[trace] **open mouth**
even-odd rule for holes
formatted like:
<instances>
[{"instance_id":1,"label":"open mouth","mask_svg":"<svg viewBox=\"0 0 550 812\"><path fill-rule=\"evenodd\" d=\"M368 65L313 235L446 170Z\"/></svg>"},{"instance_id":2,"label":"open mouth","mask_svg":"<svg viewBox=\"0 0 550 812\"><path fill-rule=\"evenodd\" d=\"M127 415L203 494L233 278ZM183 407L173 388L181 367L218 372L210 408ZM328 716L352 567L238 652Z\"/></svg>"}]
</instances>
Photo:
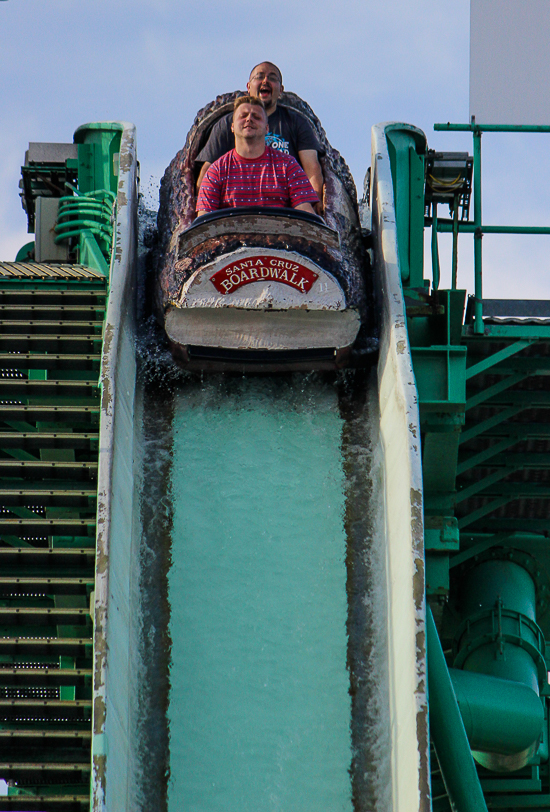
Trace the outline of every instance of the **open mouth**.
<instances>
[{"instance_id":1,"label":"open mouth","mask_svg":"<svg viewBox=\"0 0 550 812\"><path fill-rule=\"evenodd\" d=\"M260 88L259 93L260 97L264 96L271 95L272 91L273 90L269 87L264 87Z\"/></svg>"}]
</instances>

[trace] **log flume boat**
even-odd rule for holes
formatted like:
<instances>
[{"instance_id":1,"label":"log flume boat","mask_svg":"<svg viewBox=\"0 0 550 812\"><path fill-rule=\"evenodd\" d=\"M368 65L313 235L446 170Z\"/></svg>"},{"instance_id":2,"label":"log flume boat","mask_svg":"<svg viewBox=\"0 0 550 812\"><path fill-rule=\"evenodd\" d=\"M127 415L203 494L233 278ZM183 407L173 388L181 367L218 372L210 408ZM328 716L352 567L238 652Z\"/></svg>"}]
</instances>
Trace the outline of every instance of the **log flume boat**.
<instances>
[{"instance_id":1,"label":"log flume boat","mask_svg":"<svg viewBox=\"0 0 550 812\"><path fill-rule=\"evenodd\" d=\"M295 94L285 93L282 102L309 119L326 154L320 157L325 179L325 218L292 209L256 207L224 209L196 218L196 158L217 119L231 111L239 91L219 96L198 113L184 146L170 163L161 182L158 230L156 313L165 330L174 359L187 369L272 371L287 370L331 369L367 363L373 352L372 331L369 326L369 261L359 222L355 187L349 169L340 154L330 145L321 124L309 106Z\"/></svg>"}]
</instances>

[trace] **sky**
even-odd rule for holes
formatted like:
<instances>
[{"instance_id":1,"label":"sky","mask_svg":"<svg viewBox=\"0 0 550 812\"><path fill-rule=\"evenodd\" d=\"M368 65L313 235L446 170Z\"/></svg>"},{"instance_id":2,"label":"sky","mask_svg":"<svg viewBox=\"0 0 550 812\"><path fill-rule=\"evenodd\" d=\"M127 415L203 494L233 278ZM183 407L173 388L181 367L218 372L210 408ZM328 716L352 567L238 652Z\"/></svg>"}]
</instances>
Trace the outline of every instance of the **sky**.
<instances>
[{"instance_id":1,"label":"sky","mask_svg":"<svg viewBox=\"0 0 550 812\"><path fill-rule=\"evenodd\" d=\"M0 259L13 261L18 248L28 241L25 216L18 195L20 168L29 141L69 142L79 124L102 120L126 120L136 124L142 186L146 200L154 200L159 177L183 143L197 110L221 92L244 89L251 67L266 58L281 66L285 86L309 102L321 120L332 145L345 156L361 194L365 172L370 164L371 125L385 121L404 121L424 129L431 149L472 151L471 135L433 132L434 121L468 122L470 0L386 0L377 3L372 0L280 0L276 3L259 0L210 0L192 4L170 0L5 0L0 3L0 66L2 73L0 129ZM484 222L500 224L546 225L550 220L550 161L549 136L487 135L483 136ZM484 237L485 296L547 298L550 237ZM472 237L460 237L459 285L472 291ZM450 243L442 238L443 285L449 282Z\"/></svg>"}]
</instances>

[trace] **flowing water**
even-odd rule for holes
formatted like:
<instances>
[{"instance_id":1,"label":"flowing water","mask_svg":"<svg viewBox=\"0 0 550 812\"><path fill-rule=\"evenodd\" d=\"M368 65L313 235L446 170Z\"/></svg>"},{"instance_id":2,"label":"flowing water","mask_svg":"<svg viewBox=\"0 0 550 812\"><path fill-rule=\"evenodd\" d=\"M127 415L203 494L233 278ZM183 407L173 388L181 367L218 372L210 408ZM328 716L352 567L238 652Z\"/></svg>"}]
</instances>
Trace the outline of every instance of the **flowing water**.
<instances>
[{"instance_id":1,"label":"flowing water","mask_svg":"<svg viewBox=\"0 0 550 812\"><path fill-rule=\"evenodd\" d=\"M368 416L367 379L363 372L347 376L293 375L268 378L211 376L201 381L184 376L166 388L145 387L145 438L147 474L144 478L143 521L145 528L144 595L146 618L146 656L150 672L144 705L149 708L144 733L146 770L156 790L148 793L169 812L314 812L348 812L375 808L380 755L380 733L374 746L372 730L385 699L379 678L373 678L373 663L381 676L383 656L382 614L372 610L377 601L371 570L383 578L383 565L372 544L372 459L366 424Z\"/></svg>"},{"instance_id":2,"label":"flowing water","mask_svg":"<svg viewBox=\"0 0 550 812\"><path fill-rule=\"evenodd\" d=\"M169 712L171 776L168 809L207 809L212 812L301 809L351 810L350 764L351 754L349 675L347 668L347 623L345 508L341 451L342 420L338 415L336 394L310 382L298 395L287 382L244 379L178 394L174 417L172 566L168 575L171 611L172 669Z\"/></svg>"},{"instance_id":3,"label":"flowing water","mask_svg":"<svg viewBox=\"0 0 550 812\"><path fill-rule=\"evenodd\" d=\"M140 701L139 759L141 766L139 809L172 812L370 812L389 809L385 588L383 533L377 532L380 479L376 448L376 384L373 373L355 370L336 375L304 374L261 376L187 375L177 370L150 334L143 337L137 418L142 426L143 473L139 481L141 510L141 593L143 676Z\"/></svg>"}]
</instances>

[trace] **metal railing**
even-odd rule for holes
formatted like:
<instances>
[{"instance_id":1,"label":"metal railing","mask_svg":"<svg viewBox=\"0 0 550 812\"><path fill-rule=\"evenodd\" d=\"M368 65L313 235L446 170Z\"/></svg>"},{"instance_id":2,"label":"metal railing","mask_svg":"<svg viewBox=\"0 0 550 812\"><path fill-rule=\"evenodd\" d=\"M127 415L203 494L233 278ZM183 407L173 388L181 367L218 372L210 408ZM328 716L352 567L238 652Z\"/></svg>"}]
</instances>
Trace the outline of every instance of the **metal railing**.
<instances>
[{"instance_id":1,"label":"metal railing","mask_svg":"<svg viewBox=\"0 0 550 812\"><path fill-rule=\"evenodd\" d=\"M437 232L474 233L474 333L483 335L482 258L482 238L484 234L550 234L550 227L484 225L482 221L481 141L482 132L519 133L550 133L550 125L512 125L478 124L473 119L470 124L434 123L434 131L470 131L473 135L473 181L474 213L473 222L460 222L433 218L434 235L432 241L432 258L434 265L434 280L439 277L439 264L437 254ZM456 274L453 274L452 288L456 288Z\"/></svg>"}]
</instances>

